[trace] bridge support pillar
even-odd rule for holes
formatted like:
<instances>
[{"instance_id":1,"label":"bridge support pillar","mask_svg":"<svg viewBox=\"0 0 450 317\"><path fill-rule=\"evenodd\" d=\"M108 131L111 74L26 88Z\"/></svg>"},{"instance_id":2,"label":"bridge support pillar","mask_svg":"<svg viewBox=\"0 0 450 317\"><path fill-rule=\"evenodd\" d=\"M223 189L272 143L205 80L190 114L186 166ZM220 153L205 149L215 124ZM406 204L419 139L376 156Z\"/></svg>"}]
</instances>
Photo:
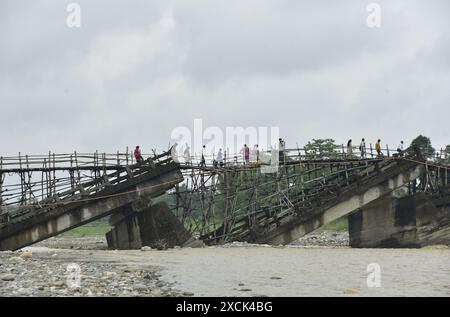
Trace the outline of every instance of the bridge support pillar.
<instances>
[{"instance_id":1,"label":"bridge support pillar","mask_svg":"<svg viewBox=\"0 0 450 317\"><path fill-rule=\"evenodd\" d=\"M113 216L110 221L114 228L106 234L109 249L139 249L144 246L161 249L170 248L176 246L189 247L202 247L203 243L193 238L190 234L179 221L175 215L171 212L166 203L156 203L158 204L137 207L136 205L132 206L128 206L119 213Z\"/></svg>"},{"instance_id":2,"label":"bridge support pillar","mask_svg":"<svg viewBox=\"0 0 450 317\"><path fill-rule=\"evenodd\" d=\"M137 214L133 214L125 218L120 222L114 225L114 226L110 231L106 233L106 237L109 248L114 249L137 249L141 247L142 243L140 233L139 222Z\"/></svg>"},{"instance_id":3,"label":"bridge support pillar","mask_svg":"<svg viewBox=\"0 0 450 317\"><path fill-rule=\"evenodd\" d=\"M450 245L450 206L446 206L437 207L429 195L425 193L417 193L416 195L399 198L388 196L383 197L365 206L348 216L350 241L350 246L355 247L383 247L387 248L408 247L419 247L436 244L443 244Z\"/></svg>"}]
</instances>

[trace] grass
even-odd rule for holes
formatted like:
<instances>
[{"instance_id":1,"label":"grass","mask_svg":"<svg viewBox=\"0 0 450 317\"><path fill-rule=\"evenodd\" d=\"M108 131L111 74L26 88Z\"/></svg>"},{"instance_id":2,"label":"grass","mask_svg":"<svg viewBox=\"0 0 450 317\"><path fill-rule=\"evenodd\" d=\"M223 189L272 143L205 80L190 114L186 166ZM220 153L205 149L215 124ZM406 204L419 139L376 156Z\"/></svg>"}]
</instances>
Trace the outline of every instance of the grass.
<instances>
[{"instance_id":1,"label":"grass","mask_svg":"<svg viewBox=\"0 0 450 317\"><path fill-rule=\"evenodd\" d=\"M62 234L62 236L74 237L95 236L104 236L111 228L107 220L98 220L77 228L73 229Z\"/></svg>"},{"instance_id":2,"label":"grass","mask_svg":"<svg viewBox=\"0 0 450 317\"><path fill-rule=\"evenodd\" d=\"M328 232L343 232L348 231L348 226L347 217L342 217L326 225L321 227L314 231L315 233Z\"/></svg>"}]
</instances>

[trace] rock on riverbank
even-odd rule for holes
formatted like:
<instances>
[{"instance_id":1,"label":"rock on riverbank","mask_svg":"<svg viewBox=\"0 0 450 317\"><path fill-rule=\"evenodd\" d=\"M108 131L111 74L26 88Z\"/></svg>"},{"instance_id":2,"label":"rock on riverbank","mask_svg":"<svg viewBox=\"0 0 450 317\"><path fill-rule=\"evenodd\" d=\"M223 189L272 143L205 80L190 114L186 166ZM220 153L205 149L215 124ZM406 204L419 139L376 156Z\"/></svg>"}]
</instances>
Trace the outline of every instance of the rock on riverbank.
<instances>
[{"instance_id":1,"label":"rock on riverbank","mask_svg":"<svg viewBox=\"0 0 450 317\"><path fill-rule=\"evenodd\" d=\"M67 250L50 250L46 252L41 250L38 254L29 252L0 252L0 296L42 296L46 297L73 296L148 296L152 297L171 296L179 296L183 294L172 288L171 284L160 280L157 268L148 266L144 267L133 266L132 264L125 264L110 262L77 261L77 263L69 263L57 253L78 252Z\"/></svg>"},{"instance_id":2,"label":"rock on riverbank","mask_svg":"<svg viewBox=\"0 0 450 317\"><path fill-rule=\"evenodd\" d=\"M315 233L309 234L291 243L291 245L300 246L311 246L334 247L349 247L349 236L348 232L323 232L321 233Z\"/></svg>"}]
</instances>

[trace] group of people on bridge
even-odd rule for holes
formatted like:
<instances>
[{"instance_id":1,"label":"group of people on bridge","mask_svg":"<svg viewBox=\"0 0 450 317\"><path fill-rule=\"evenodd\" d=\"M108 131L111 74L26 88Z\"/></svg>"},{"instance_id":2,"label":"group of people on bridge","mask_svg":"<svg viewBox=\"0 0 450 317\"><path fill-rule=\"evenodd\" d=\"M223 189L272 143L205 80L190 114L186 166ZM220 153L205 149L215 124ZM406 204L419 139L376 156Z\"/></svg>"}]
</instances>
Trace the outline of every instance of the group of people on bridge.
<instances>
[{"instance_id":1,"label":"group of people on bridge","mask_svg":"<svg viewBox=\"0 0 450 317\"><path fill-rule=\"evenodd\" d=\"M243 158L243 164L245 165L253 163L260 163L260 151L258 143L254 145L253 150L250 149L246 143L243 147L238 154L242 154ZM217 154L213 160L213 167L221 167L225 166L226 153L223 152L222 148L220 148ZM279 160L284 162L285 156L285 141L279 137ZM200 162L200 166L206 166L206 146L203 144L202 149ZM190 154L188 151L190 146L186 145L186 149L184 153L185 161L187 163L191 163ZM234 158L237 160L237 157Z\"/></svg>"},{"instance_id":2,"label":"group of people on bridge","mask_svg":"<svg viewBox=\"0 0 450 317\"><path fill-rule=\"evenodd\" d=\"M360 156L363 159L367 157L367 149L365 139L363 137L359 146ZM378 139L376 143L375 144L375 150L377 154L377 157L380 158L384 156L383 151L382 153L381 139ZM401 157L404 155L404 142L405 141L401 140L397 148L397 155ZM352 140L350 138L347 143L347 155L352 157L354 148L352 144Z\"/></svg>"},{"instance_id":3,"label":"group of people on bridge","mask_svg":"<svg viewBox=\"0 0 450 317\"><path fill-rule=\"evenodd\" d=\"M255 144L252 151L245 143L239 154L243 155L243 164L259 163L261 159L259 145ZM212 163L214 167L223 167L226 163L226 153L220 148L216 156L213 155ZM286 142L281 138L279 138L278 143L279 162L284 162L286 159ZM358 148L361 160L367 158L367 150L365 138L362 138ZM185 164L192 164L192 158L189 145L187 143L183 154ZM136 146L134 153L134 157L137 163L144 161L141 151L140 146ZM379 138L375 144L376 157L380 158L384 156L382 151L381 140ZM206 145L202 146L200 161L199 166L206 166ZM347 143L347 156L353 156L355 147L353 146L351 138ZM400 157L404 155L404 141L400 141L398 146L396 155ZM172 156L175 161L178 162L177 143L171 149ZM237 161L237 157L233 158ZM371 151L372 147L370 147Z\"/></svg>"}]
</instances>

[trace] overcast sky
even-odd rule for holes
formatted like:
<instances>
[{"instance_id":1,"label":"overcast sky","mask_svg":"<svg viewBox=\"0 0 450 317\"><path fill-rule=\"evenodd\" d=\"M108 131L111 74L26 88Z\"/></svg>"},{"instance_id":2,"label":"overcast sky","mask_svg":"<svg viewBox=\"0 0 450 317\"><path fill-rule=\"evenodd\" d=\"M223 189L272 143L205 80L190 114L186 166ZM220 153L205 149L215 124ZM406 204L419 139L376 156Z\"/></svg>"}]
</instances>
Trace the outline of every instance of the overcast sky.
<instances>
[{"instance_id":1,"label":"overcast sky","mask_svg":"<svg viewBox=\"0 0 450 317\"><path fill-rule=\"evenodd\" d=\"M280 132L289 147L304 143L313 138L333 138L340 144L351 138L357 142L363 137L370 143L379 138L394 146L403 138L408 144L418 133L430 136L436 148L450 143L450 2L446 0L375 1L381 5L381 28L369 28L366 23L368 1L355 0L325 1L277 0L131 1L95 0L77 1L81 6L81 28L70 28L66 25L68 1L0 0L0 94L1 116L0 135L1 155L73 151L113 151L140 144L144 151L153 148L160 150L167 148L172 130L179 125L193 128L193 119L202 118L204 126L280 127Z\"/></svg>"}]
</instances>

